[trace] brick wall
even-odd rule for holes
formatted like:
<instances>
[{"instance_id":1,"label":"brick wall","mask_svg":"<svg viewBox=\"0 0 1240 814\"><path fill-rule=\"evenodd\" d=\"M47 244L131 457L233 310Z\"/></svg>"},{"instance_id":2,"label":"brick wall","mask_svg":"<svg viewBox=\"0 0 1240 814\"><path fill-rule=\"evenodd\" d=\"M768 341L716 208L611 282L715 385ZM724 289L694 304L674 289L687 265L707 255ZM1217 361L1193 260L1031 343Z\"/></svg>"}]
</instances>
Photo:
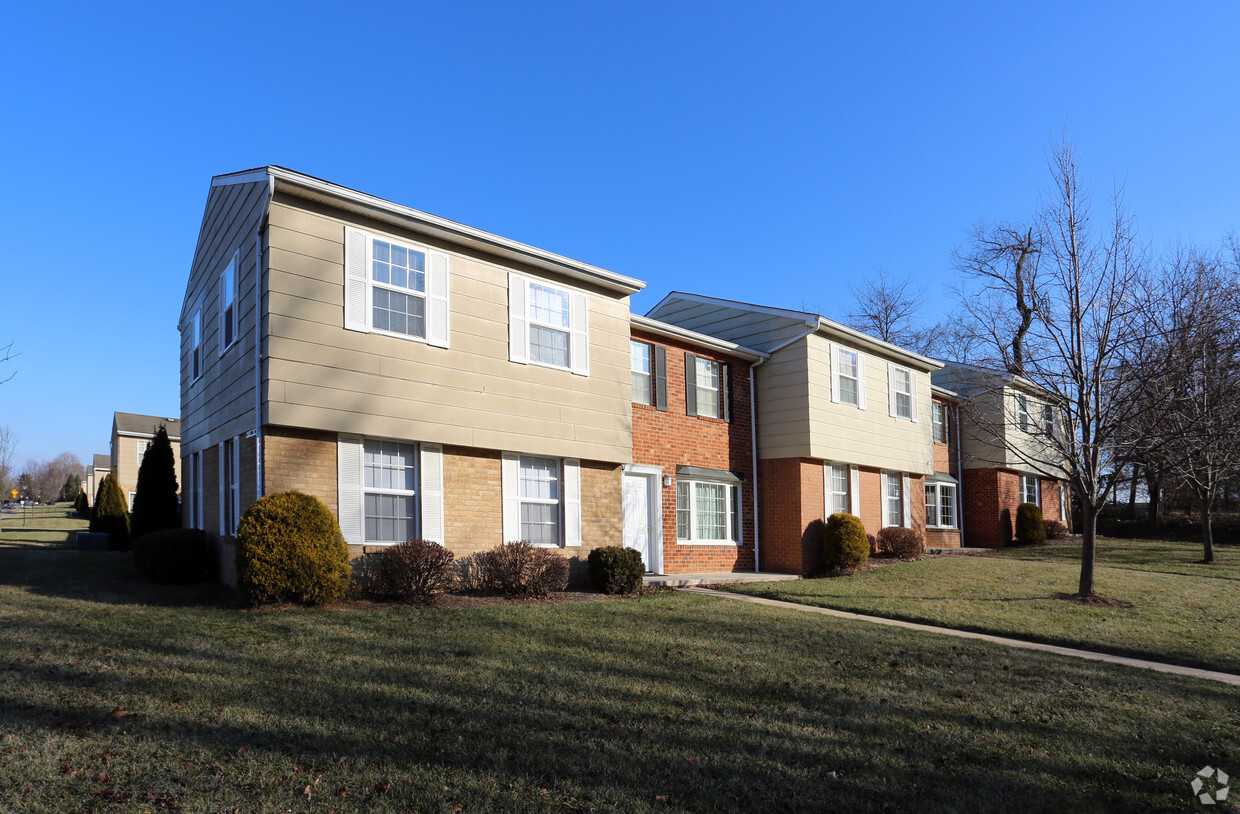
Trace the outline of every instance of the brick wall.
<instances>
[{"instance_id":1,"label":"brick wall","mask_svg":"<svg viewBox=\"0 0 1240 814\"><path fill-rule=\"evenodd\" d=\"M648 404L633 403L633 459L635 463L661 467L664 475L675 475L678 466L694 466L734 472L741 477L742 522L742 545L722 545L678 544L676 533L676 488L659 486L662 512L663 571L668 574L697 572L750 571L754 569L754 516L751 421L749 387L749 365L746 361L690 344L633 330L632 336L636 340L666 348L667 363L667 411L661 411ZM731 420L686 415L685 352L731 365Z\"/></svg>"},{"instance_id":2,"label":"brick wall","mask_svg":"<svg viewBox=\"0 0 1240 814\"><path fill-rule=\"evenodd\" d=\"M1013 538L1017 508L1021 502L1019 473L996 469L966 469L963 480L964 537L966 547L998 547L1009 544ZM1058 481L1051 479L1041 479L1041 506L1044 519L1060 520L1060 486Z\"/></svg>"},{"instance_id":3,"label":"brick wall","mask_svg":"<svg viewBox=\"0 0 1240 814\"><path fill-rule=\"evenodd\" d=\"M283 427L265 426L264 431L264 494L271 494L295 489L319 498L336 514L338 510L337 470L337 433ZM245 477L243 472L243 505L248 505L244 496ZM249 452L252 465L254 451L251 445Z\"/></svg>"}]
</instances>

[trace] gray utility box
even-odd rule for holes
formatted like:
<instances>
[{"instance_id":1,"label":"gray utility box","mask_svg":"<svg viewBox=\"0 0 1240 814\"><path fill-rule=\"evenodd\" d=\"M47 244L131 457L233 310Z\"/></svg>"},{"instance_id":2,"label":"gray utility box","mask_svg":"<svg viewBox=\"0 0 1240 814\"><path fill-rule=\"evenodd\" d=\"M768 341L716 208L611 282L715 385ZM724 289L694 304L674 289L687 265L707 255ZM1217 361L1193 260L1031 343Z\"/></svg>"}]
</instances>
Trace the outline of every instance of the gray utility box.
<instances>
[{"instance_id":1,"label":"gray utility box","mask_svg":"<svg viewBox=\"0 0 1240 814\"><path fill-rule=\"evenodd\" d=\"M95 532L79 531L76 535L77 549L80 551L109 551L109 534L101 532Z\"/></svg>"}]
</instances>

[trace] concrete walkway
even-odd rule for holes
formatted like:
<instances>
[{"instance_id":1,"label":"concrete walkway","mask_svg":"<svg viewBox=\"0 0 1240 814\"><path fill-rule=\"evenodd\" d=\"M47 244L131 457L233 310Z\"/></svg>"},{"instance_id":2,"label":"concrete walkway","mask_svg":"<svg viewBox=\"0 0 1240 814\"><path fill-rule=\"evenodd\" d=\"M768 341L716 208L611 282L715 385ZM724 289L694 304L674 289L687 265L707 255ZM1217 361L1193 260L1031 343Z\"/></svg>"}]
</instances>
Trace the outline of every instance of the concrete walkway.
<instances>
[{"instance_id":1,"label":"concrete walkway","mask_svg":"<svg viewBox=\"0 0 1240 814\"><path fill-rule=\"evenodd\" d=\"M1078 658L1123 665L1160 672L1209 680L1240 687L1240 675L1090 651L1067 647L1026 641L999 636L915 623L855 613L697 587L680 587L681 591L775 607L790 609L935 634L982 641L1017 648L1040 651Z\"/></svg>"},{"instance_id":2,"label":"concrete walkway","mask_svg":"<svg viewBox=\"0 0 1240 814\"><path fill-rule=\"evenodd\" d=\"M688 586L759 582L785 581L802 579L799 575L775 573L735 572L722 572L712 573L702 572L670 575L658 574L648 574L643 577L643 584L647 586L678 588Z\"/></svg>"}]
</instances>

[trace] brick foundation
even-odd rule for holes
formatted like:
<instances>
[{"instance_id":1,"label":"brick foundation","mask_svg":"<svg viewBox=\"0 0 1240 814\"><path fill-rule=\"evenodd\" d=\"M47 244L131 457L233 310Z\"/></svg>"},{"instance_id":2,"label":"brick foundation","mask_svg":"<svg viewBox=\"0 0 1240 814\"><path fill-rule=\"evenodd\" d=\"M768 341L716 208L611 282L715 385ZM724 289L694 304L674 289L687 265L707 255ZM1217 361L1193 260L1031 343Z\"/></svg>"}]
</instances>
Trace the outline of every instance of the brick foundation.
<instances>
[{"instance_id":1,"label":"brick foundation","mask_svg":"<svg viewBox=\"0 0 1240 814\"><path fill-rule=\"evenodd\" d=\"M1020 503L1020 475L1012 471L996 469L965 469L963 481L964 540L966 546L995 548L1010 544L1013 538L1017 509ZM1052 479L1040 479L1041 506L1044 519L1060 520L1060 483Z\"/></svg>"}]
</instances>

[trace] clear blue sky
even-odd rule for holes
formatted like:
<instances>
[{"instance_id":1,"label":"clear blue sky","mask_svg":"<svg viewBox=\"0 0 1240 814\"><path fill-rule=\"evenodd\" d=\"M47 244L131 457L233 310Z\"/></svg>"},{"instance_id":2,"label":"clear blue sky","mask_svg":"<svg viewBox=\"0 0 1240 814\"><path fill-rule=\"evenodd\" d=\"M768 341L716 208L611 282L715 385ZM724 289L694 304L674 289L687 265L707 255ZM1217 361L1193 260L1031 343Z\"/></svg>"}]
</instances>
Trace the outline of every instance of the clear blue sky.
<instances>
[{"instance_id":1,"label":"clear blue sky","mask_svg":"<svg viewBox=\"0 0 1240 814\"><path fill-rule=\"evenodd\" d=\"M1240 225L1240 5L1231 0L1185 3L844 3L715 2L286 4L273 3L13 5L6 14L0 45L3 74L0 185L0 344L14 339L16 378L0 387L0 420L20 435L17 463L70 450L83 459L106 451L113 410L176 416L179 412L177 318L210 176L275 163L648 281L632 308L643 313L673 288L843 315L849 307L848 284L881 267L928 283L927 317L952 310L950 252L976 221L1027 218L1047 180L1046 151L1068 126L1100 205L1114 184L1123 184L1148 245L1213 244Z\"/></svg>"}]
</instances>

